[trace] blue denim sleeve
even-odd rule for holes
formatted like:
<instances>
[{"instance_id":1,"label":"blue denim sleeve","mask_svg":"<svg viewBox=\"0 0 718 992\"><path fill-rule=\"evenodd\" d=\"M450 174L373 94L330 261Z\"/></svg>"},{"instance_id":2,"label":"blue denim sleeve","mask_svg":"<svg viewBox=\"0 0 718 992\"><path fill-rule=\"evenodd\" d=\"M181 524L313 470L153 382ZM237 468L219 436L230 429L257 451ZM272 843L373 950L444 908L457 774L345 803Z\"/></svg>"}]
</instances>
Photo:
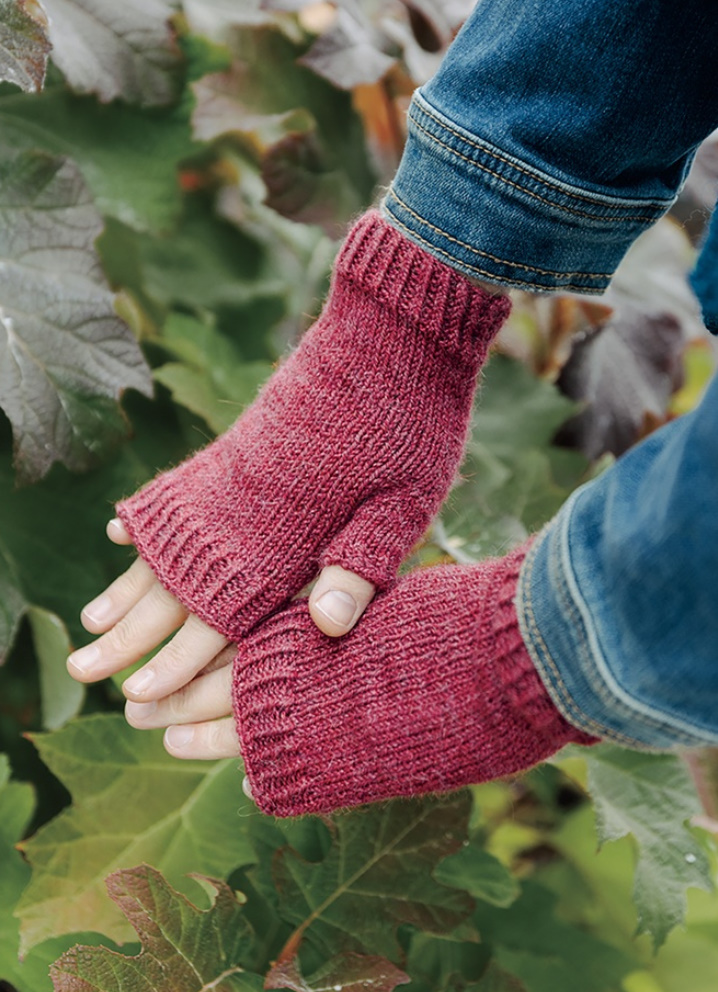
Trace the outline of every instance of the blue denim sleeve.
<instances>
[{"instance_id":1,"label":"blue denim sleeve","mask_svg":"<svg viewBox=\"0 0 718 992\"><path fill-rule=\"evenodd\" d=\"M718 562L718 498L716 482L718 466L718 379L714 379L698 409L668 424L623 456L601 477L578 490L536 540L524 564L519 583L517 607L524 640L542 678L558 708L570 722L594 735L637 747L668 748L678 745L718 744L718 586L715 582Z\"/></svg>"},{"instance_id":2,"label":"blue denim sleeve","mask_svg":"<svg viewBox=\"0 0 718 992\"><path fill-rule=\"evenodd\" d=\"M468 275L502 285L540 291L602 292L631 242L670 206L683 182L697 145L718 125L718 20L714 2L689 0L480 0L435 76L411 100L405 156L381 207L387 219L414 241ZM718 742L718 593L713 580L717 571L718 382L714 382L697 411L659 430L598 479L579 490L538 537L522 569L516 603L524 639L545 685L565 718L590 734L649 749ZM718 227L716 223L697 278L702 279L704 308L710 301L705 286L717 287L709 256L718 263Z\"/></svg>"},{"instance_id":3,"label":"blue denim sleeve","mask_svg":"<svg viewBox=\"0 0 718 992\"><path fill-rule=\"evenodd\" d=\"M409 113L408 140L399 170L381 206L388 220L414 241L466 274L486 281L538 291L573 290L585 293L601 293L633 240L669 208L681 186L697 145L718 125L718 89L715 70L718 47L718 20L714 3L699 0L480 0L447 54L436 76L414 95Z\"/></svg>"}]
</instances>

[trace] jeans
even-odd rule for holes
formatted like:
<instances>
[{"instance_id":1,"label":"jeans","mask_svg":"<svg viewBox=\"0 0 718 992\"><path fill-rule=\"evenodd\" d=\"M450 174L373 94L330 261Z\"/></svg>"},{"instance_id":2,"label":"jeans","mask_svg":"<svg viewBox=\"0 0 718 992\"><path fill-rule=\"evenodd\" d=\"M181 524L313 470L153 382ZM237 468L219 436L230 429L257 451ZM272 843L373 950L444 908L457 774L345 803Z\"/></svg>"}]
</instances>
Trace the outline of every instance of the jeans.
<instances>
[{"instance_id":1,"label":"jeans","mask_svg":"<svg viewBox=\"0 0 718 992\"><path fill-rule=\"evenodd\" d=\"M632 241L667 210L681 188L698 144L718 126L718 18L714 2L703 0L480 0L433 79L414 95L409 114L409 135L402 163L381 207L388 221L427 250L468 275L503 286L539 291L602 292ZM579 489L537 539L522 569L516 603L523 636L533 660L556 705L570 722L591 734L650 749L718 742L718 526L714 494L718 488L718 382L714 382L696 411L664 427L628 453L598 479ZM693 277L709 328L718 331L718 223L714 223Z\"/></svg>"}]
</instances>

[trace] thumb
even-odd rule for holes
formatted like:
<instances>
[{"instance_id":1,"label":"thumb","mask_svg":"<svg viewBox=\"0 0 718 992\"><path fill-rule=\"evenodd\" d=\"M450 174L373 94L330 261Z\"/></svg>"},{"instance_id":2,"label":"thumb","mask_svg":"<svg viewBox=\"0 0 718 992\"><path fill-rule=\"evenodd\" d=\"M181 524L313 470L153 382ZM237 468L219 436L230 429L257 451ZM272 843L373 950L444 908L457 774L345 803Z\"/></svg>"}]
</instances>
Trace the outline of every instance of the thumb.
<instances>
[{"instance_id":1,"label":"thumb","mask_svg":"<svg viewBox=\"0 0 718 992\"><path fill-rule=\"evenodd\" d=\"M321 631L330 637L339 637L349 632L355 625L374 596L376 589L374 585L356 574L337 565L329 565L323 569L309 597L309 612L314 622Z\"/></svg>"}]
</instances>

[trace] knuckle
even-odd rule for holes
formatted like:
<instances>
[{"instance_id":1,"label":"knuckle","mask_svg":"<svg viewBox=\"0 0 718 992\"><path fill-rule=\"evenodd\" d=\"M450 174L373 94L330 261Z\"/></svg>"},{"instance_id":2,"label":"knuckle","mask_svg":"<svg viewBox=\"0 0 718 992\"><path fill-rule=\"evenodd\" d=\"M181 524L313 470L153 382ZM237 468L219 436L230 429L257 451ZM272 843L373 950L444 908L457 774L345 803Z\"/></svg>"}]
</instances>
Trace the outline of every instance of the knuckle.
<instances>
[{"instance_id":1,"label":"knuckle","mask_svg":"<svg viewBox=\"0 0 718 992\"><path fill-rule=\"evenodd\" d=\"M172 677L178 674L188 672L192 675L193 669L191 666L191 657L188 651L183 645L182 641L176 635L165 645L155 658L155 665L162 671Z\"/></svg>"},{"instance_id":2,"label":"knuckle","mask_svg":"<svg viewBox=\"0 0 718 992\"><path fill-rule=\"evenodd\" d=\"M112 650L122 654L130 653L134 647L136 639L136 630L134 622L130 616L128 616L119 621L112 629L107 636L109 644Z\"/></svg>"},{"instance_id":3,"label":"knuckle","mask_svg":"<svg viewBox=\"0 0 718 992\"><path fill-rule=\"evenodd\" d=\"M190 684L181 688L170 695L165 701L167 707L169 719L173 722L185 722L193 716L193 702Z\"/></svg>"}]
</instances>

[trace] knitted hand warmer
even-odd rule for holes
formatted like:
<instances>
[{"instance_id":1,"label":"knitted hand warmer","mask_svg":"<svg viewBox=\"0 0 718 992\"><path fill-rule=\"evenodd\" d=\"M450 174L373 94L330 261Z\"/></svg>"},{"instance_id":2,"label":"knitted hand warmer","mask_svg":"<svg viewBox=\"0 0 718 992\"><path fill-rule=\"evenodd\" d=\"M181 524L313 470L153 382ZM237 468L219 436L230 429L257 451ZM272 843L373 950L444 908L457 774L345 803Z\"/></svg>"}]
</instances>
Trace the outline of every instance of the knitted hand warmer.
<instances>
[{"instance_id":1,"label":"knitted hand warmer","mask_svg":"<svg viewBox=\"0 0 718 992\"><path fill-rule=\"evenodd\" d=\"M593 743L593 739L567 723L551 701L523 645L513 603L519 569L526 550L526 546L501 559L487 560L475 566L445 566L415 571L373 602L355 630L340 640L326 637L313 625L303 600L270 618L240 644L234 667L233 702L242 753L254 800L264 812L281 816L323 812L392 797L448 790L521 771L548 757L568 742Z\"/></svg>"},{"instance_id":2,"label":"knitted hand warmer","mask_svg":"<svg viewBox=\"0 0 718 992\"><path fill-rule=\"evenodd\" d=\"M511 308L507 298L488 294L402 236L375 212L368 212L352 229L335 265L332 288L321 317L232 428L200 453L159 477L116 509L139 552L161 581L190 611L233 640L298 592L325 564L339 564L383 588L393 580L398 566L438 509L460 463L477 375L492 340Z\"/></svg>"}]
</instances>

